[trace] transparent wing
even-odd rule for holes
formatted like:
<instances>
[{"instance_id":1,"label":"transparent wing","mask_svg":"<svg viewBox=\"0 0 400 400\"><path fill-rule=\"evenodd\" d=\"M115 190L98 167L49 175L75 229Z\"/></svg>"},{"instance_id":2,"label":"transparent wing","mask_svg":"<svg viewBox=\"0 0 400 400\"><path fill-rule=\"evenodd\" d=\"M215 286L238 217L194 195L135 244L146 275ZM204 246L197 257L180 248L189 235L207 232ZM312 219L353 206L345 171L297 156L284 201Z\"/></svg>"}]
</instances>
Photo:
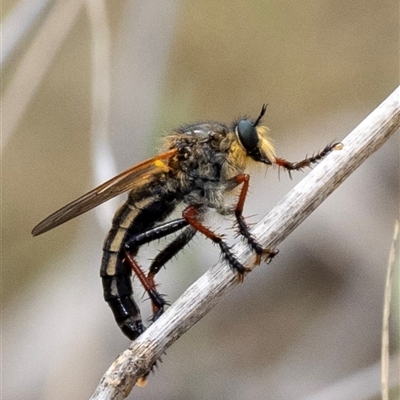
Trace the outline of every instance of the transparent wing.
<instances>
[{"instance_id":1,"label":"transparent wing","mask_svg":"<svg viewBox=\"0 0 400 400\"><path fill-rule=\"evenodd\" d=\"M147 160L123 172L82 196L63 207L49 216L37 225L32 231L32 236L37 236L58 226L94 208L112 198L126 191L131 190L140 185L151 180L154 175L168 170L167 165L163 163L167 161L178 152L174 149Z\"/></svg>"}]
</instances>

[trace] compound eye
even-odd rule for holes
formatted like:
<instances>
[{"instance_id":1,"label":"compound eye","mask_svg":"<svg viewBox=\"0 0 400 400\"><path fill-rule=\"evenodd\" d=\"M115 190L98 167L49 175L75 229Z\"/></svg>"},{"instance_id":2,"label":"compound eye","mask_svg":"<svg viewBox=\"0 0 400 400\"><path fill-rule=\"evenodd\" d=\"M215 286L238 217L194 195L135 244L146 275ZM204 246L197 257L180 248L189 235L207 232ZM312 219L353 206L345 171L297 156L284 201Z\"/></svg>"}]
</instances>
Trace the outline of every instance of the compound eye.
<instances>
[{"instance_id":1,"label":"compound eye","mask_svg":"<svg viewBox=\"0 0 400 400\"><path fill-rule=\"evenodd\" d=\"M247 152L247 153L251 153L253 151L257 148L259 142L259 138L255 126L248 120L241 120L238 124L236 130L237 135L240 143Z\"/></svg>"}]
</instances>

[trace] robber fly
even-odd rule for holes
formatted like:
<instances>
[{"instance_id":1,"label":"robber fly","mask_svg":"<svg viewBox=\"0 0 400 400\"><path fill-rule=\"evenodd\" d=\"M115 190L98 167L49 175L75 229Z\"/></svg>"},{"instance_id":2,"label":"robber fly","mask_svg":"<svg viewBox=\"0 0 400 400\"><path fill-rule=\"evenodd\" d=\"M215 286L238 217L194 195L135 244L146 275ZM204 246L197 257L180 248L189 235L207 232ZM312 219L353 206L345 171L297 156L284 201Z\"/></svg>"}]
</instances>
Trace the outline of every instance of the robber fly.
<instances>
[{"instance_id":1,"label":"robber fly","mask_svg":"<svg viewBox=\"0 0 400 400\"><path fill-rule=\"evenodd\" d=\"M158 155L139 164L118 175L52 214L34 228L32 234L36 236L54 228L120 194L129 190L128 199L117 211L112 222L112 226L104 242L101 272L105 299L108 303L120 328L127 337L134 340L145 330L139 308L133 298L131 279L132 271L138 278L151 299L154 321L161 315L166 304L165 300L157 291L154 279L159 270L200 232L219 246L222 257L241 281L247 268L239 261L221 235L208 228L204 223L204 215L211 209L222 215L234 215L238 233L247 243L256 256L256 264L275 255L275 250L263 248L251 233L242 214L250 178L245 172L247 166L252 163L274 164L288 171L300 170L317 162L334 150L341 148L341 144L337 143L326 146L323 151L301 161L293 163L277 157L268 136L268 128L261 125L261 120L267 110L264 104L257 119L240 119L229 125L216 122L203 122L178 128L165 138L164 148ZM152 260L147 275L135 260L141 246L176 232L181 232ZM240 186L237 204L233 207L225 202L225 196ZM167 219L181 202L185 207L180 218L169 220Z\"/></svg>"}]
</instances>

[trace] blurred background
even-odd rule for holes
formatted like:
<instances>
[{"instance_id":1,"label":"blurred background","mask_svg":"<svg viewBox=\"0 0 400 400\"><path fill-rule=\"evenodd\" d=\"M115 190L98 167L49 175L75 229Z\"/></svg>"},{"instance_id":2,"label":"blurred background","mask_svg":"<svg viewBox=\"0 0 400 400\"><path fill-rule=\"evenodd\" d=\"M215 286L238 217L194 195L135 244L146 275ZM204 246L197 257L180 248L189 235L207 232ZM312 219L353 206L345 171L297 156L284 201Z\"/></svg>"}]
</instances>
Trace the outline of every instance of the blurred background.
<instances>
[{"instance_id":1,"label":"blurred background","mask_svg":"<svg viewBox=\"0 0 400 400\"><path fill-rule=\"evenodd\" d=\"M216 120L228 123L243 115L257 116L264 101L269 104L265 123L269 126L279 156L295 161L345 136L399 85L399 1L234 1L89 1L2 0L2 177L3 399L88 399L112 361L130 344L118 328L103 297L99 272L102 244L116 207L124 198L109 203L39 237L31 238L31 229L47 215L121 171L157 153L161 136L179 125L200 120ZM380 364L382 311L385 278L395 219L399 214L399 138L396 134L329 197L279 248L281 253L268 266L262 265L212 311L170 348L145 388L134 388L129 399L311 399L380 399ZM171 303L219 257L218 250L200 237L160 273L158 280ZM292 180L272 169L252 177L245 213L254 222L263 217L305 174L295 173ZM391 326L391 398L398 398L399 335L398 286L394 287ZM147 317L150 305L135 281L135 295ZM143 251L140 261L145 266L160 246L155 245ZM216 227L224 233L231 225L230 220Z\"/></svg>"}]
</instances>

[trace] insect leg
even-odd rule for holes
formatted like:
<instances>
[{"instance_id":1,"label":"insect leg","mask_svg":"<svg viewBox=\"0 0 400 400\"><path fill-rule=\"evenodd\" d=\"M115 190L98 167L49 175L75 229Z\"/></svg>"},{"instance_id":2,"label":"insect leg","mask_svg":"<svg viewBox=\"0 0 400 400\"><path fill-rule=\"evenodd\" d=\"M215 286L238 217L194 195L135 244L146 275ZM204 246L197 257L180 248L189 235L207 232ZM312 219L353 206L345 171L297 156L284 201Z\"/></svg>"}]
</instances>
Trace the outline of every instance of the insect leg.
<instances>
[{"instance_id":1,"label":"insect leg","mask_svg":"<svg viewBox=\"0 0 400 400\"><path fill-rule=\"evenodd\" d=\"M239 281L243 281L243 277L246 269L239 261L236 257L231 251L229 246L224 242L222 236L215 233L208 228L203 225L198 219L200 215L199 207L193 205L188 207L181 213L188 223L195 229L210 239L215 243L219 245L222 254L224 258L232 269L238 273L238 277Z\"/></svg>"},{"instance_id":2,"label":"insect leg","mask_svg":"<svg viewBox=\"0 0 400 400\"><path fill-rule=\"evenodd\" d=\"M141 283L143 287L148 294L152 305L153 315L161 315L164 309L166 303L162 296L158 292L155 287L154 281L153 285L149 282L145 274L134 258L130 255L128 251L125 251L125 260L129 265L134 273L137 277Z\"/></svg>"},{"instance_id":3,"label":"insect leg","mask_svg":"<svg viewBox=\"0 0 400 400\"><path fill-rule=\"evenodd\" d=\"M156 285L154 279L155 276L164 265L181 250L182 250L187 243L193 238L197 231L191 226L187 228L161 251L157 255L154 259L149 268L149 271L147 277L147 281L151 288L155 289ZM161 307L153 313L152 321L155 321L164 311L163 307L165 304L165 300ZM154 305L153 310L154 312Z\"/></svg>"},{"instance_id":4,"label":"insect leg","mask_svg":"<svg viewBox=\"0 0 400 400\"><path fill-rule=\"evenodd\" d=\"M157 319L163 312L166 302L156 289L156 285L153 279L154 275L150 277L150 273L148 277L147 277L130 253L131 248L135 249L142 245L164 237L177 231L188 225L188 223L185 219L180 218L155 227L144 232L142 232L130 237L125 243L125 259L129 264L132 270L138 278L151 300L153 312L153 320Z\"/></svg>"},{"instance_id":5,"label":"insect leg","mask_svg":"<svg viewBox=\"0 0 400 400\"><path fill-rule=\"evenodd\" d=\"M184 218L180 218L174 220L155 227L149 230L128 237L124 244L125 250L129 252L130 248L136 248L142 245L158 239L162 238L179 230L183 228L189 224Z\"/></svg>"},{"instance_id":6,"label":"insect leg","mask_svg":"<svg viewBox=\"0 0 400 400\"><path fill-rule=\"evenodd\" d=\"M316 163L321 160L334 150L340 150L344 145L339 142L337 143L327 145L324 149L311 157L306 158L298 162L293 163L286 160L282 158L276 157L274 162L279 166L287 170L291 178L291 170L301 170L306 167L308 167L312 164Z\"/></svg>"},{"instance_id":7,"label":"insect leg","mask_svg":"<svg viewBox=\"0 0 400 400\"><path fill-rule=\"evenodd\" d=\"M260 264L262 254L268 259L270 259L276 255L278 251L271 249L264 249L258 242L254 236L250 233L249 228L242 214L243 212L244 204L247 194L249 186L250 176L247 174L240 174L233 178L237 184L242 184L241 192L240 193L238 202L235 209L235 215L237 223L239 234L244 237L251 248L256 254L256 265Z\"/></svg>"},{"instance_id":8,"label":"insect leg","mask_svg":"<svg viewBox=\"0 0 400 400\"><path fill-rule=\"evenodd\" d=\"M191 226L186 229L160 252L157 255L154 259L149 268L148 278L153 279L154 277L165 264L181 250L182 250L187 243L193 238L197 231Z\"/></svg>"}]
</instances>

